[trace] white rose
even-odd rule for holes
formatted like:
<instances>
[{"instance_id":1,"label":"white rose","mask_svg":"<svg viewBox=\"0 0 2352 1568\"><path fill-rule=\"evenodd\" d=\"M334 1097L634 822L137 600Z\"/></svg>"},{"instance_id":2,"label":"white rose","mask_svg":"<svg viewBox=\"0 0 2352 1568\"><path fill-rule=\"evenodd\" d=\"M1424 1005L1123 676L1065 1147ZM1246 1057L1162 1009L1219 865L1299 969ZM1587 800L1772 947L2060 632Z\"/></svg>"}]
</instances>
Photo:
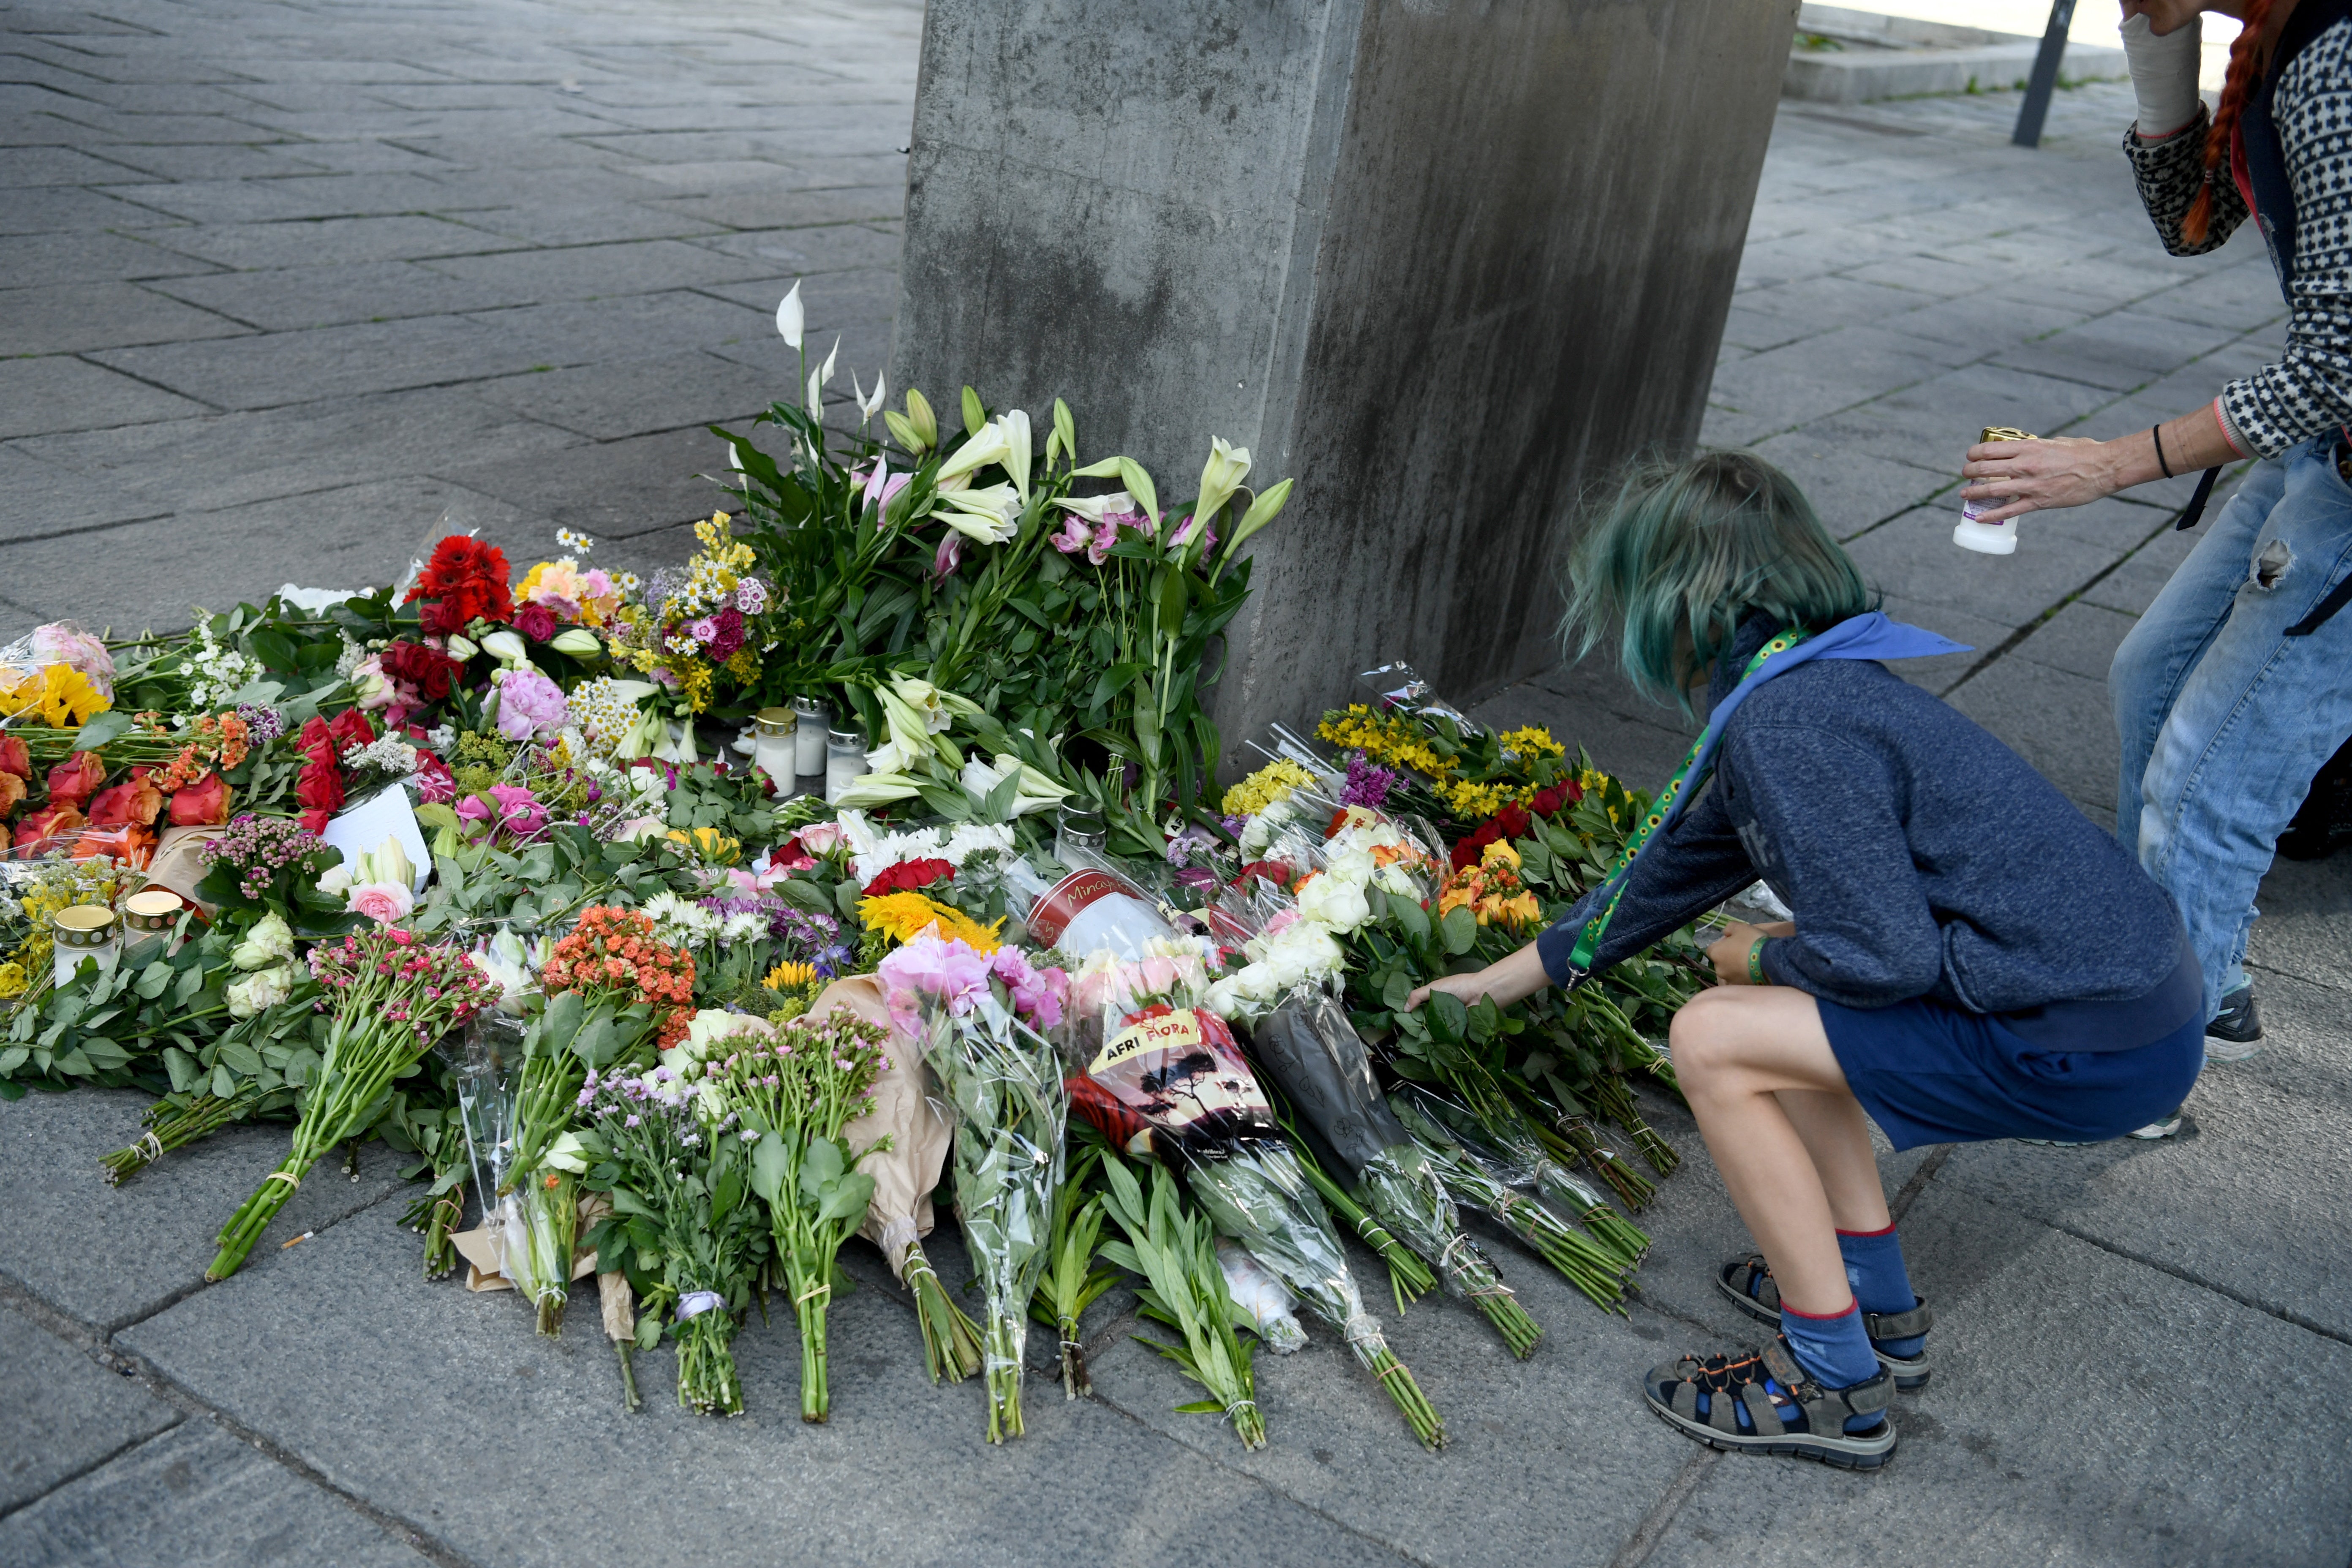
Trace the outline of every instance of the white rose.
<instances>
[{"instance_id":1,"label":"white rose","mask_svg":"<svg viewBox=\"0 0 2352 1568\"><path fill-rule=\"evenodd\" d=\"M249 1018L286 1000L292 987L294 972L290 964L258 971L231 984L226 989L226 997L231 1016L240 1019Z\"/></svg>"},{"instance_id":2,"label":"white rose","mask_svg":"<svg viewBox=\"0 0 2352 1568\"><path fill-rule=\"evenodd\" d=\"M240 971L251 972L264 969L291 958L294 951L293 936L286 921L275 912L271 912L251 929L246 937L231 951L231 963Z\"/></svg>"},{"instance_id":3,"label":"white rose","mask_svg":"<svg viewBox=\"0 0 2352 1568\"><path fill-rule=\"evenodd\" d=\"M1328 870L1306 884L1297 896L1302 922L1316 922L1338 931L1351 931L1370 919L1370 907L1362 884Z\"/></svg>"},{"instance_id":4,"label":"white rose","mask_svg":"<svg viewBox=\"0 0 2352 1568\"><path fill-rule=\"evenodd\" d=\"M346 893L353 880L353 868L349 862L339 864L321 875L317 884L318 891L331 896Z\"/></svg>"}]
</instances>

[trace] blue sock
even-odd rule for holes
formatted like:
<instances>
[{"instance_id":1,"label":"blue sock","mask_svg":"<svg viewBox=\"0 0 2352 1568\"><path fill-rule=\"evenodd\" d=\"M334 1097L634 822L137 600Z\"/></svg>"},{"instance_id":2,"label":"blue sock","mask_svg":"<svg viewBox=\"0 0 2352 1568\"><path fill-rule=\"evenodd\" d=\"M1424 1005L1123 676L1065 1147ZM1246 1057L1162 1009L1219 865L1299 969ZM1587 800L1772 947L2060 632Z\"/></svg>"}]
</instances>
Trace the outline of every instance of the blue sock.
<instances>
[{"instance_id":1,"label":"blue sock","mask_svg":"<svg viewBox=\"0 0 2352 1568\"><path fill-rule=\"evenodd\" d=\"M1800 1312L1783 1303L1781 1310L1782 1332L1801 1366L1829 1389L1844 1388L1876 1375L1881 1369L1863 1328L1858 1306L1853 1304L1835 1316L1814 1316ZM1847 1431L1867 1430L1877 1426L1878 1416L1856 1416L1846 1421Z\"/></svg>"},{"instance_id":2,"label":"blue sock","mask_svg":"<svg viewBox=\"0 0 2352 1568\"><path fill-rule=\"evenodd\" d=\"M1865 1311L1885 1314L1908 1311L1917 1305L1917 1299L1908 1280L1898 1234L1893 1226L1874 1232L1837 1231L1839 1247L1857 1305ZM1923 1335L1874 1342L1888 1354L1907 1359L1917 1356L1925 1343Z\"/></svg>"}]
</instances>

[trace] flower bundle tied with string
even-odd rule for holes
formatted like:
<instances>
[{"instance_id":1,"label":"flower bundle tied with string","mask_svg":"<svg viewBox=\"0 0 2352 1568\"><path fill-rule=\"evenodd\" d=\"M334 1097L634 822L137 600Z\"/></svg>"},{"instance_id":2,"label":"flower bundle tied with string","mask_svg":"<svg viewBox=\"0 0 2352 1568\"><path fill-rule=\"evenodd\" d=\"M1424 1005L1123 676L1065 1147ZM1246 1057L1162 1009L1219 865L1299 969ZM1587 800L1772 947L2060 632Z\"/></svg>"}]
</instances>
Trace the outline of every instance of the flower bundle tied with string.
<instances>
[{"instance_id":1,"label":"flower bundle tied with string","mask_svg":"<svg viewBox=\"0 0 2352 1568\"><path fill-rule=\"evenodd\" d=\"M318 1158L343 1140L356 1136L369 1126L397 1078L413 1067L441 1036L498 1001L498 985L468 962L461 946L425 942L404 929L381 928L314 947L310 953L310 974L328 993L317 1005L332 1016L322 1059L295 1129L290 1152L225 1226L206 1278L217 1281L234 1273Z\"/></svg>"},{"instance_id":2,"label":"flower bundle tied with string","mask_svg":"<svg viewBox=\"0 0 2352 1568\"><path fill-rule=\"evenodd\" d=\"M751 1171L752 1186L768 1205L773 1243L793 1305L802 1342L802 1417L821 1424L829 1418L826 1322L837 1253L865 1215L876 1186L875 1178L856 1167L874 1148L854 1149L842 1138L843 1128L870 1107L875 1080L887 1068L887 1031L844 1008L792 1020L778 1030L772 1042L755 1042L719 1064L719 1092L748 1134L758 1133Z\"/></svg>"},{"instance_id":3,"label":"flower bundle tied with string","mask_svg":"<svg viewBox=\"0 0 2352 1568\"><path fill-rule=\"evenodd\" d=\"M692 1017L693 960L653 938L653 920L641 911L591 905L562 941L540 975L547 1005L526 1036L517 1098L510 1174L492 1216L501 1231L505 1273L535 1306L541 1333L560 1333L577 1238L577 1178L587 1167L568 1129L589 1073L649 1065L652 1050L683 1039Z\"/></svg>"}]
</instances>

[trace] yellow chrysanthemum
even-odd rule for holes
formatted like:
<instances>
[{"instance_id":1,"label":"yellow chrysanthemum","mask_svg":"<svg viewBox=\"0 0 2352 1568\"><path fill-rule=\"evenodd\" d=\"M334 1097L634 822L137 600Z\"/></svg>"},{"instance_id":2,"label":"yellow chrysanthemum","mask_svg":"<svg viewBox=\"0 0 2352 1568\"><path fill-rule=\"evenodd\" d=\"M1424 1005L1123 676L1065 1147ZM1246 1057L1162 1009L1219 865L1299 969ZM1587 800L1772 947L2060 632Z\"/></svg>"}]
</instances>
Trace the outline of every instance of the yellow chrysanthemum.
<instances>
[{"instance_id":1,"label":"yellow chrysanthemum","mask_svg":"<svg viewBox=\"0 0 2352 1568\"><path fill-rule=\"evenodd\" d=\"M787 961L777 964L763 978L763 987L780 992L802 987L814 983L818 976L813 964Z\"/></svg>"},{"instance_id":2,"label":"yellow chrysanthemum","mask_svg":"<svg viewBox=\"0 0 2352 1568\"><path fill-rule=\"evenodd\" d=\"M953 907L915 891L903 891L861 900L857 910L866 929L881 931L901 944L934 926L944 939L963 941L982 954L994 952L1002 944L997 934L1003 922L1001 919L985 927Z\"/></svg>"},{"instance_id":3,"label":"yellow chrysanthemum","mask_svg":"<svg viewBox=\"0 0 2352 1568\"><path fill-rule=\"evenodd\" d=\"M0 963L0 998L13 997L22 994L26 986L26 976L23 965L17 963Z\"/></svg>"}]
</instances>

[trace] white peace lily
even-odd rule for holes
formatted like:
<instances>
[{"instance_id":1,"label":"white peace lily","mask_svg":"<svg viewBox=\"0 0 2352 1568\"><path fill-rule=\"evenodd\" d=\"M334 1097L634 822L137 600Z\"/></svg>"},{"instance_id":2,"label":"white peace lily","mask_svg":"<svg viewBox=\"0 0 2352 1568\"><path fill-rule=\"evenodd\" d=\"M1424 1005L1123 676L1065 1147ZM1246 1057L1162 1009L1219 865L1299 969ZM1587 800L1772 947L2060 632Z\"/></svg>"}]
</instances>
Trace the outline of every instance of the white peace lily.
<instances>
[{"instance_id":1,"label":"white peace lily","mask_svg":"<svg viewBox=\"0 0 2352 1568\"><path fill-rule=\"evenodd\" d=\"M777 328L788 346L797 351L803 347L805 318L804 307L801 298L801 286L798 280L780 303L776 316Z\"/></svg>"},{"instance_id":2,"label":"white peace lily","mask_svg":"<svg viewBox=\"0 0 2352 1568\"><path fill-rule=\"evenodd\" d=\"M853 370L853 388L856 393L862 423L868 423L880 410L886 396L886 380L883 373L877 372L877 381L870 400L866 397Z\"/></svg>"},{"instance_id":3,"label":"white peace lily","mask_svg":"<svg viewBox=\"0 0 2352 1568\"><path fill-rule=\"evenodd\" d=\"M835 371L840 342L838 335L835 343L823 363L818 374L820 385L828 384Z\"/></svg>"}]
</instances>

